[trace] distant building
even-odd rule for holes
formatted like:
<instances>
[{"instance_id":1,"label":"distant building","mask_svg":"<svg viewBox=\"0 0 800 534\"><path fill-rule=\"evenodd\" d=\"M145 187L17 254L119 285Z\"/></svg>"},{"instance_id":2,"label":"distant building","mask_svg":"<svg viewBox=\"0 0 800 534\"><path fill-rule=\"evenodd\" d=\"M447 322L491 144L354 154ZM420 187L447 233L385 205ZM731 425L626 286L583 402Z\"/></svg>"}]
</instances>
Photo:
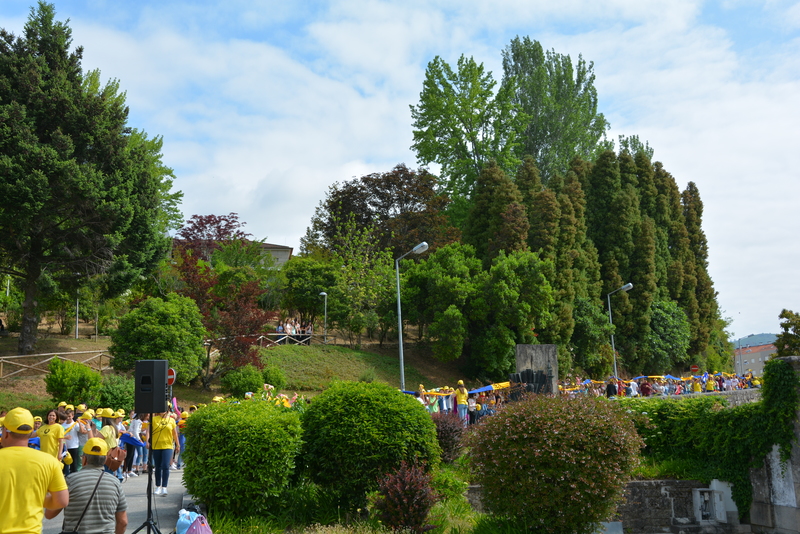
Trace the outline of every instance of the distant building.
<instances>
[{"instance_id":1,"label":"distant building","mask_svg":"<svg viewBox=\"0 0 800 534\"><path fill-rule=\"evenodd\" d=\"M734 366L737 374L742 374L750 370L756 375L762 375L765 362L768 361L777 350L774 344L776 338L776 334L754 334L734 341Z\"/></svg>"}]
</instances>

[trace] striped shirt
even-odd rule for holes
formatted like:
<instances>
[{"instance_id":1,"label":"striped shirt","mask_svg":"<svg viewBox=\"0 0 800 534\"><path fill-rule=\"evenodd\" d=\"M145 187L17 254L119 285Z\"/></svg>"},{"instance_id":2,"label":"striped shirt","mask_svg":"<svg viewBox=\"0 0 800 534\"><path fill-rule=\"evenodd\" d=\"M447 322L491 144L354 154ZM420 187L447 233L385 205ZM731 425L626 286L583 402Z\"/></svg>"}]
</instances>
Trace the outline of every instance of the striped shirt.
<instances>
[{"instance_id":1,"label":"striped shirt","mask_svg":"<svg viewBox=\"0 0 800 534\"><path fill-rule=\"evenodd\" d=\"M127 510L126 499L119 480L111 473L104 474L90 505L80 524L79 531L83 534L114 534L115 528L115 513ZM84 467L83 469L68 476L66 480L69 488L70 501L65 511L65 518L64 531L74 530L91 495L103 468Z\"/></svg>"}]
</instances>

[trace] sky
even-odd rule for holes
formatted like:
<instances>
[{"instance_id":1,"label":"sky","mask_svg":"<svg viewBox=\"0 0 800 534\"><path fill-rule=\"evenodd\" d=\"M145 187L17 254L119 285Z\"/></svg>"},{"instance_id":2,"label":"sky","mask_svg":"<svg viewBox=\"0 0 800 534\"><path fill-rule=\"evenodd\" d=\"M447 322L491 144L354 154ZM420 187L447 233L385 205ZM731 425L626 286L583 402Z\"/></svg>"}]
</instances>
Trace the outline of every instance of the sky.
<instances>
[{"instance_id":1,"label":"sky","mask_svg":"<svg viewBox=\"0 0 800 534\"><path fill-rule=\"evenodd\" d=\"M634 134L647 141L683 190L690 181L697 183L704 206L703 227L709 241L709 267L723 315L733 320L728 330L735 337L779 330L779 314L784 307L800 312L800 248L798 244L800 188L795 160L800 144L800 0L605 0L386 1L366 0L287 2L283 0L56 0L57 20L70 20L74 44L84 46L83 69L99 69L103 80L118 79L130 107L129 125L164 139L163 162L176 172L175 188L183 191L183 216L237 213L253 237L298 248L315 209L331 185L373 172L387 172L400 162L416 168L409 106L418 103L426 66L437 55L454 65L462 53L484 64L498 81L502 76L501 51L516 36L528 36L549 49L593 62L600 109L611 125L608 138ZM33 4L32 0L1 0L0 26L19 35Z\"/></svg>"}]
</instances>

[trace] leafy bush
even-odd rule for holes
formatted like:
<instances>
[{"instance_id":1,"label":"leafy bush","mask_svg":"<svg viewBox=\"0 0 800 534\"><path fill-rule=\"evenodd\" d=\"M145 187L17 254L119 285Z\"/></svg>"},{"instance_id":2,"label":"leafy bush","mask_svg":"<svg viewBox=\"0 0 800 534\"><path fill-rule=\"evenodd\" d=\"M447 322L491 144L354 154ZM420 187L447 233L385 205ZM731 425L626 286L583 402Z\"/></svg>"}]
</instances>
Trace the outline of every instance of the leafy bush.
<instances>
[{"instance_id":1,"label":"leafy bush","mask_svg":"<svg viewBox=\"0 0 800 534\"><path fill-rule=\"evenodd\" d=\"M281 368L273 365L266 365L262 371L262 376L263 382L274 386L276 394L286 388L287 381L286 376Z\"/></svg>"},{"instance_id":2,"label":"leafy bush","mask_svg":"<svg viewBox=\"0 0 800 534\"><path fill-rule=\"evenodd\" d=\"M226 373L220 380L222 391L228 393L237 398L242 399L246 392L256 392L261 391L264 383L261 371L251 364L234 369Z\"/></svg>"},{"instance_id":3,"label":"leafy bush","mask_svg":"<svg viewBox=\"0 0 800 534\"><path fill-rule=\"evenodd\" d=\"M598 523L607 518L621 498L625 483L636 463L642 442L631 421L617 405L602 399L531 396L521 401L512 403L492 417L484 418L469 438L470 454L477 482L482 485L484 505L491 513L522 525L535 532L588 534L594 531Z\"/></svg>"},{"instance_id":4,"label":"leafy bush","mask_svg":"<svg viewBox=\"0 0 800 534\"><path fill-rule=\"evenodd\" d=\"M437 436L437 440L442 452L442 460L446 462L452 462L459 457L463 448L462 438L466 430L463 421L455 412L448 413L440 412L432 413L432 419L436 426Z\"/></svg>"},{"instance_id":5,"label":"leafy bush","mask_svg":"<svg viewBox=\"0 0 800 534\"><path fill-rule=\"evenodd\" d=\"M211 405L198 410L187 420L184 481L188 491L212 511L229 513L239 517L267 513L273 498L278 496L287 488L295 467L295 460L301 446L301 429L299 413L267 402L252 401L239 404L225 403Z\"/></svg>"},{"instance_id":6,"label":"leafy bush","mask_svg":"<svg viewBox=\"0 0 800 534\"><path fill-rule=\"evenodd\" d=\"M134 410L135 398L135 380L121 375L109 375L103 378L102 385L100 392L100 406L111 407L116 410L121 408L128 412Z\"/></svg>"},{"instance_id":7,"label":"leafy bush","mask_svg":"<svg viewBox=\"0 0 800 534\"><path fill-rule=\"evenodd\" d=\"M389 527L395 530L403 529L415 533L420 533L430 529L426 527L426 520L431 509L439 498L431 487L431 476L424 468L402 462L398 469L384 476L379 480L377 497L373 503L373 507L377 510L380 520Z\"/></svg>"},{"instance_id":8,"label":"leafy bush","mask_svg":"<svg viewBox=\"0 0 800 534\"><path fill-rule=\"evenodd\" d=\"M169 360L169 366L176 370L178 383L189 384L201 372L201 363L205 355L203 345L206 332L202 324L200 312L192 299L171 293L164 300L154 297L148 298L137 308L129 312L120 319L118 329L111 334L112 343L109 350L114 357L111 364L116 370L132 370L137 360L155 356Z\"/></svg>"},{"instance_id":9,"label":"leafy bush","mask_svg":"<svg viewBox=\"0 0 800 534\"><path fill-rule=\"evenodd\" d=\"M96 403L99 397L102 379L100 373L93 370L79 363L54 357L48 364L49 373L45 378L46 390L54 402L66 401L74 404L83 403Z\"/></svg>"},{"instance_id":10,"label":"leafy bush","mask_svg":"<svg viewBox=\"0 0 800 534\"><path fill-rule=\"evenodd\" d=\"M334 488L339 492L344 506L354 507L363 504L366 492L377 488L377 480L386 472L399 467L402 461L417 462L433 469L440 461L440 450L436 440L436 429L429 415L422 405L413 398L383 383L335 382L331 387L315 398L303 416L304 441L303 458L309 476L322 485Z\"/></svg>"}]
</instances>

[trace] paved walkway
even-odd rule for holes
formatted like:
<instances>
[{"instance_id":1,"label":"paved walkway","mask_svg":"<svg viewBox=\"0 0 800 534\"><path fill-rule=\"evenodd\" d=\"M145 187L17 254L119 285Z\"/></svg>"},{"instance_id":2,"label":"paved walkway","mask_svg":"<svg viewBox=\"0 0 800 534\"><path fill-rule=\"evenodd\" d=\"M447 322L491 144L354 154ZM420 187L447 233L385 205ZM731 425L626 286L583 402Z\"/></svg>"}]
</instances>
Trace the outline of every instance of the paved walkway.
<instances>
[{"instance_id":1,"label":"paved walkway","mask_svg":"<svg viewBox=\"0 0 800 534\"><path fill-rule=\"evenodd\" d=\"M175 528L185 492L182 480L182 470L175 470L170 473L168 489L169 493L165 496L153 495L152 499L153 515L154 520L161 534L171 534ZM128 507L128 526L125 533L131 534L147 520L147 504L146 491L148 479L146 474L138 477L132 477L125 481L122 486L125 493ZM60 534L63 517L63 513L52 520L44 520L42 534ZM146 534L148 529L146 527L139 532Z\"/></svg>"}]
</instances>

